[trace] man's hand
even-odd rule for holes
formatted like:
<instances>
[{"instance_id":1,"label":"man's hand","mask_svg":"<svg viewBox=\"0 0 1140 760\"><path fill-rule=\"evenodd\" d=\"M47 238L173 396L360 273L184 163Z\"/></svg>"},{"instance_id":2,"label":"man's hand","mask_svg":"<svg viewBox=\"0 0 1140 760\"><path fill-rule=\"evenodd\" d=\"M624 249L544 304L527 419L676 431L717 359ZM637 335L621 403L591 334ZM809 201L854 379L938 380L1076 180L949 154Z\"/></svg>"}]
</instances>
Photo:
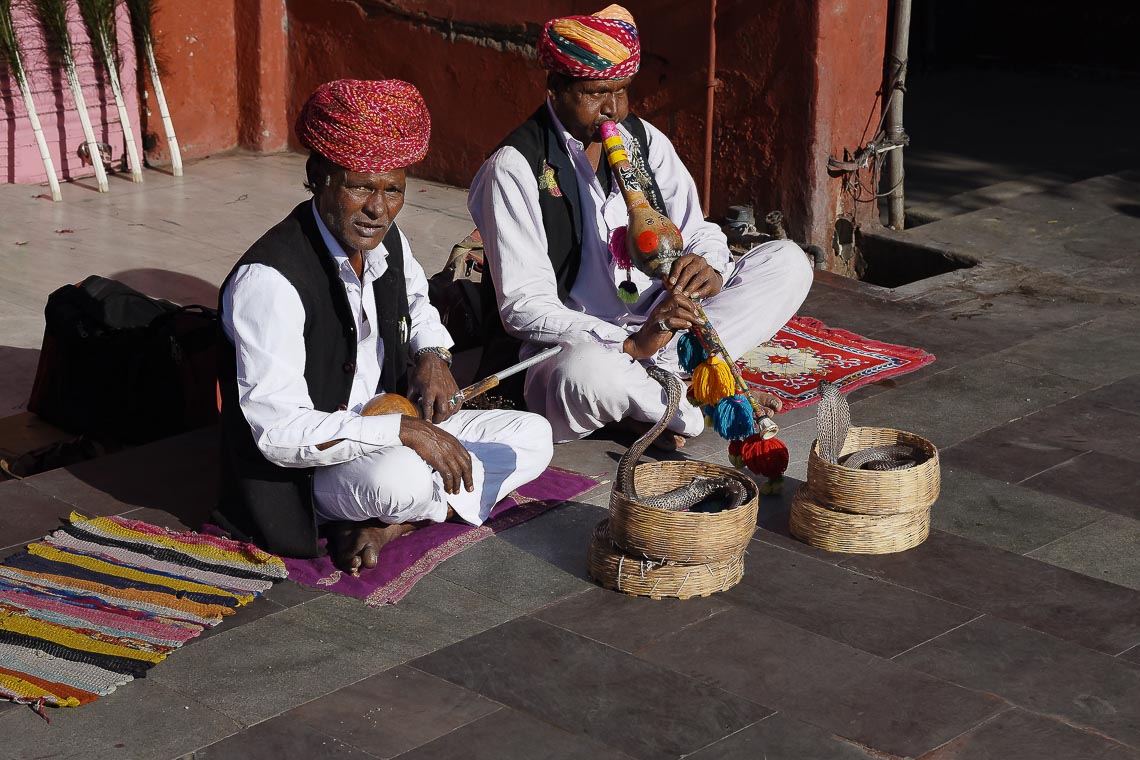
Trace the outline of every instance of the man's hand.
<instances>
[{"instance_id":1,"label":"man's hand","mask_svg":"<svg viewBox=\"0 0 1140 760\"><path fill-rule=\"evenodd\" d=\"M677 293L669 293L651 311L641 328L624 341L622 350L635 359L639 360L651 357L668 344L676 331L685 330L703 322L697 314L696 304L689 298Z\"/></svg>"},{"instance_id":2,"label":"man's hand","mask_svg":"<svg viewBox=\"0 0 1140 760\"><path fill-rule=\"evenodd\" d=\"M691 299L707 298L715 295L721 291L723 283L721 276L707 261L702 255L686 254L675 260L671 268L669 277L665 284L667 290Z\"/></svg>"},{"instance_id":3,"label":"man's hand","mask_svg":"<svg viewBox=\"0 0 1140 760\"><path fill-rule=\"evenodd\" d=\"M458 494L461 485L469 492L473 491L472 467L470 454L458 439L440 428L426 421L402 415L400 419L400 442L415 451L417 455L442 476L446 492L450 494Z\"/></svg>"},{"instance_id":4,"label":"man's hand","mask_svg":"<svg viewBox=\"0 0 1140 760\"><path fill-rule=\"evenodd\" d=\"M449 418L461 408L462 401L452 406L451 399L460 391L448 365L436 353L426 352L418 356L409 381L409 398L420 408L423 419L437 424Z\"/></svg>"}]
</instances>

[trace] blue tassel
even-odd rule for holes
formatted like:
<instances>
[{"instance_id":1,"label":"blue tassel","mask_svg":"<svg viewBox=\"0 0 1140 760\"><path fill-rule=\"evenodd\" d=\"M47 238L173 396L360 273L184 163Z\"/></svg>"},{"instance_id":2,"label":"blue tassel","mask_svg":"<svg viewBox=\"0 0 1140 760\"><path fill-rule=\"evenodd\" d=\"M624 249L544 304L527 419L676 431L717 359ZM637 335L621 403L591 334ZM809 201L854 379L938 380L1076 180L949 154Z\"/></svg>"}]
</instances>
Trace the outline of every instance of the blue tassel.
<instances>
[{"instance_id":1,"label":"blue tassel","mask_svg":"<svg viewBox=\"0 0 1140 760\"><path fill-rule=\"evenodd\" d=\"M707 360L708 355L698 339L690 332L685 332L679 337L678 350L680 365L685 372L692 373L698 365Z\"/></svg>"},{"instance_id":2,"label":"blue tassel","mask_svg":"<svg viewBox=\"0 0 1140 760\"><path fill-rule=\"evenodd\" d=\"M724 439L731 440L746 438L755 432L753 419L754 411L746 396L742 394L737 394L731 397L724 398L717 404L713 416L713 426L717 433Z\"/></svg>"}]
</instances>

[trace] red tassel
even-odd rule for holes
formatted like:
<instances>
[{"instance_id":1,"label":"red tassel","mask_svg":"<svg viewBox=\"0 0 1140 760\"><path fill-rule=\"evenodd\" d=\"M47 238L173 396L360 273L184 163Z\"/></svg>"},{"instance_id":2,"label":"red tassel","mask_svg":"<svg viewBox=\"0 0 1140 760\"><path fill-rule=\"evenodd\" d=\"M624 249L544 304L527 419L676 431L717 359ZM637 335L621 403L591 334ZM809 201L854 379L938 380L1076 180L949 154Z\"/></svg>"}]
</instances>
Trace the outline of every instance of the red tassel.
<instances>
[{"instance_id":1,"label":"red tassel","mask_svg":"<svg viewBox=\"0 0 1140 760\"><path fill-rule=\"evenodd\" d=\"M753 472L775 481L782 477L789 464L789 452L783 442L776 438L764 439L759 433L743 440L741 448L741 456L745 465Z\"/></svg>"},{"instance_id":2,"label":"red tassel","mask_svg":"<svg viewBox=\"0 0 1140 760\"><path fill-rule=\"evenodd\" d=\"M739 440L733 440L729 442L728 450L728 454L730 462L733 466L739 469L744 468L743 451L743 441Z\"/></svg>"}]
</instances>

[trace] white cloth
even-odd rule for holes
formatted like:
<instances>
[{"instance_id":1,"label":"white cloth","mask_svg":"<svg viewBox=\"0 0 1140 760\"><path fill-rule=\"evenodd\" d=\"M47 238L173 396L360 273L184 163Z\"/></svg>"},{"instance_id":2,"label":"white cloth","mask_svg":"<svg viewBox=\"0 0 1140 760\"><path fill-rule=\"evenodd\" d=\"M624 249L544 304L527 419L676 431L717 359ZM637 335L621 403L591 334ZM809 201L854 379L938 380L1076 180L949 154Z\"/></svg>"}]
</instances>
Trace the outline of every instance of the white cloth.
<instances>
[{"instance_id":1,"label":"white cloth","mask_svg":"<svg viewBox=\"0 0 1140 760\"><path fill-rule=\"evenodd\" d=\"M583 343L567 347L563 352L528 371L523 391L529 410L543 415L550 421L556 442L575 441L612 422L628 419L651 423L661 419L667 409L662 386L648 376L641 364L626 354L601 345ZM748 253L737 262L720 293L702 302L707 318L716 328L730 356L737 357L772 337L793 315L806 296L812 280L812 271L801 249L789 240L767 242ZM686 436L696 436L704 429L703 413L683 399L668 429ZM677 337L651 361L677 374L682 374L677 353Z\"/></svg>"},{"instance_id":2,"label":"white cloth","mask_svg":"<svg viewBox=\"0 0 1140 760\"><path fill-rule=\"evenodd\" d=\"M524 340L523 355L531 355L550 343L564 345L563 353L529 370L523 391L529 408L549 419L556 442L574 441L612 422L628 418L655 423L665 411L664 392L622 348L624 340L639 329L663 293L662 286L636 270L631 274L642 296L632 306L621 301L615 287L627 277L613 260L607 244L614 230L628 223L628 211L615 182L606 197L581 144L566 131L550 109L574 165L583 217L582 262L566 304L559 300L539 203L539 189L526 159L513 147L500 148L481 168L472 185L468 206L481 234L506 331ZM644 121L648 138L648 163L660 188L668 214L681 231L686 253L699 253L725 278L722 292L702 304L730 354L735 358L770 338L793 315L808 293L813 274L804 252L792 241L774 241L756 248L733 265L722 230L703 219L695 184L665 135ZM704 427L702 413L684 401L669 428L685 435L698 435ZM679 371L675 339L647 362ZM626 140L633 139L619 126Z\"/></svg>"},{"instance_id":3,"label":"white cloth","mask_svg":"<svg viewBox=\"0 0 1140 760\"><path fill-rule=\"evenodd\" d=\"M330 255L334 258L353 313L358 339L356 366L347 409L328 413L314 409L305 378L304 309L296 289L273 267L257 264L240 267L222 293L222 328L236 347L239 405L252 430L257 447L267 460L281 467L318 467L315 479L323 484L323 497L317 500L318 514L326 504L352 502L367 490L363 485L348 485L356 477L376 490L380 473L368 471L370 463L404 461L410 471L414 459L421 471L431 469L416 454L399 443L400 415L360 416L360 408L377 393L385 349L379 333L373 284L387 269L387 251L382 245L364 255L363 277L358 279L345 252L320 219L314 204L313 214ZM535 477L549 464L550 453L543 455L542 436L550 437L549 425L533 415L514 412L490 413L462 412L464 423L456 429L483 450L503 439L498 436L519 434L519 447L512 439L506 448L514 452L515 474L510 473L506 453L480 458L489 475L479 483L513 483L525 473L526 482ZM428 299L425 273L412 254L408 240L401 233L411 326L410 345L412 352L431 346L451 347L452 341ZM484 504L482 484L478 493L449 497L457 511L466 521L479 524L494 503ZM341 442L322 451L316 445L339 438ZM426 501L415 507L435 511L436 501ZM382 473L390 478L395 470L383 465ZM341 484L345 492L334 493L334 484ZM335 474L339 468L350 468L342 475Z\"/></svg>"},{"instance_id":4,"label":"white cloth","mask_svg":"<svg viewBox=\"0 0 1140 760\"><path fill-rule=\"evenodd\" d=\"M581 267L565 305L559 300L555 276L547 254L548 247L539 202L539 189L529 164L519 151L510 146L499 149L484 163L472 184L467 206L481 234L504 325L509 333L532 344L569 344L598 341L618 352L630 329L641 324L660 294L660 286L634 268L631 277L642 295L635 304L625 304L617 295L616 285L626 279L626 272L615 267L607 244L615 230L628 224L628 211L615 183L606 197L582 145L564 129L551 109L551 113L574 165L578 185L584 235ZM686 251L703 255L716 270L724 274L731 265L727 242L719 227L703 220L695 184L665 134L644 121L648 138L648 164L657 181L670 216L682 234ZM619 126L627 142L633 138Z\"/></svg>"},{"instance_id":5,"label":"white cloth","mask_svg":"<svg viewBox=\"0 0 1140 760\"><path fill-rule=\"evenodd\" d=\"M445 493L442 478L409 448L401 446L385 448L346 463L315 470L313 489L318 515L325 519L358 521L373 517L389 524L423 520L444 521L449 504L463 520L474 525L481 524L499 500L520 486L537 478L548 465L553 453L551 426L539 415L507 411L461 411L439 425L460 440L471 454L474 490L453 495Z\"/></svg>"}]
</instances>

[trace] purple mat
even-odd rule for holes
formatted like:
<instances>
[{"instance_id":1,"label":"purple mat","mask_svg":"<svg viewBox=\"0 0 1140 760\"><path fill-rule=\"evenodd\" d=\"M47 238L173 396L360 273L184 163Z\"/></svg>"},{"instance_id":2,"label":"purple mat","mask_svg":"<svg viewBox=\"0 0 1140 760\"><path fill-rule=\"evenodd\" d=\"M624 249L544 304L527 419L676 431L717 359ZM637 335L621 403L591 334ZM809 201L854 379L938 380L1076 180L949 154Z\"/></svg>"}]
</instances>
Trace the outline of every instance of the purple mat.
<instances>
[{"instance_id":1,"label":"purple mat","mask_svg":"<svg viewBox=\"0 0 1140 760\"><path fill-rule=\"evenodd\" d=\"M328 556L309 560L284 558L290 579L298 583L362 599L370 606L392 605L405 596L420 579L438 564L481 540L539 515L596 486L599 480L551 466L534 481L518 489L495 505L487 521L480 527L451 522L439 523L415 530L388 543L380 552L377 566L355 577L336 568Z\"/></svg>"}]
</instances>

